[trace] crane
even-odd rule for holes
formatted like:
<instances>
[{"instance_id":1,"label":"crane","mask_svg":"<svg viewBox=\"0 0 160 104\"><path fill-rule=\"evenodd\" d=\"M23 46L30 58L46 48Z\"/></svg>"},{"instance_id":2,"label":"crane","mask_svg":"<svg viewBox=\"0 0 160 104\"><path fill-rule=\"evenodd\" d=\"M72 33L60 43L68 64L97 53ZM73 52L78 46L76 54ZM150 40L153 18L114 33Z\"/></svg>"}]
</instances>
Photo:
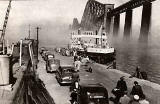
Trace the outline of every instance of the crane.
<instances>
[{"instance_id":1,"label":"crane","mask_svg":"<svg viewBox=\"0 0 160 104\"><path fill-rule=\"evenodd\" d=\"M4 39L6 28L8 21L10 11L11 7L11 4L12 0L9 0L9 5L8 5L6 13L4 22L3 27L3 29L1 31L0 44L0 46L1 50L0 51L3 51L3 46L4 48L3 44L4 46Z\"/></svg>"}]
</instances>

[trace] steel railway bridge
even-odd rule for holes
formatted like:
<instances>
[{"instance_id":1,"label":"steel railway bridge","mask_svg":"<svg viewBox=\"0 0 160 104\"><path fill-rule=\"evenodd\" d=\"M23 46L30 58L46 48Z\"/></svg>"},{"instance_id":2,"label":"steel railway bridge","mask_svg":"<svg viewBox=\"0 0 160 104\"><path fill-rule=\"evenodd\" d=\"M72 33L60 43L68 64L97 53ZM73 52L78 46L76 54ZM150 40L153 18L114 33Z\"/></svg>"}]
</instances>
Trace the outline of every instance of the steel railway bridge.
<instances>
[{"instance_id":1,"label":"steel railway bridge","mask_svg":"<svg viewBox=\"0 0 160 104\"><path fill-rule=\"evenodd\" d=\"M88 0L88 1L85 8L80 25L82 30L91 30L95 31L99 29L102 24L105 26L105 29L107 33L110 33L111 29L111 25L113 25L113 36L117 36L119 31L120 23L120 14L126 12L125 18L124 33L124 37L130 37L131 33L132 25L132 19L133 9L134 9L138 7L143 6L142 13L141 26L140 31L139 40L143 41L144 40L148 40L148 36L150 28L151 15L152 7L152 2L156 0L131 0L123 4L118 7L114 8L114 4L103 4L97 1L93 0Z\"/></svg>"}]
</instances>

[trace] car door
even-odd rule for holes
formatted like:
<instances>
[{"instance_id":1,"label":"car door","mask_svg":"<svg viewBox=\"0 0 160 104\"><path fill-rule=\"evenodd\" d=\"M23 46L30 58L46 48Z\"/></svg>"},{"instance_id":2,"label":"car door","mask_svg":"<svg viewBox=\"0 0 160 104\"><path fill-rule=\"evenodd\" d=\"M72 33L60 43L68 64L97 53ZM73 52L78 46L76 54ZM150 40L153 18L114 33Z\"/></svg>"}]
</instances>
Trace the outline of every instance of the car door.
<instances>
[{"instance_id":1,"label":"car door","mask_svg":"<svg viewBox=\"0 0 160 104\"><path fill-rule=\"evenodd\" d=\"M62 73L62 68L60 66L56 72L56 77L59 82L61 81Z\"/></svg>"}]
</instances>

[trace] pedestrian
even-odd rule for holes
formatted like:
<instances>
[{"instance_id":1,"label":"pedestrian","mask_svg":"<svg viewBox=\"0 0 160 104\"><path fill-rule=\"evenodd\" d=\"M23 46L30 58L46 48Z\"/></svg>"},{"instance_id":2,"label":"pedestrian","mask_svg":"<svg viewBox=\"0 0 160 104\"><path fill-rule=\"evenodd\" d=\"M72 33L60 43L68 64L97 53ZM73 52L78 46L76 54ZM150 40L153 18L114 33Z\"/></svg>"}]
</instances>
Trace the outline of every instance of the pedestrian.
<instances>
[{"instance_id":1,"label":"pedestrian","mask_svg":"<svg viewBox=\"0 0 160 104\"><path fill-rule=\"evenodd\" d=\"M76 54L74 57L74 62L77 60L78 56Z\"/></svg>"},{"instance_id":2,"label":"pedestrian","mask_svg":"<svg viewBox=\"0 0 160 104\"><path fill-rule=\"evenodd\" d=\"M78 93L76 89L74 89L71 93L70 98L71 96L71 101L70 99L71 103L71 104L75 104L73 103L77 102L77 97Z\"/></svg>"},{"instance_id":3,"label":"pedestrian","mask_svg":"<svg viewBox=\"0 0 160 104\"><path fill-rule=\"evenodd\" d=\"M141 98L145 98L143 97L145 96L141 87L136 80L135 82L134 80L134 85L130 94L133 95L137 95Z\"/></svg>"},{"instance_id":4,"label":"pedestrian","mask_svg":"<svg viewBox=\"0 0 160 104\"><path fill-rule=\"evenodd\" d=\"M88 65L86 64L90 61L89 60L88 56L84 56L81 61L83 65Z\"/></svg>"},{"instance_id":5,"label":"pedestrian","mask_svg":"<svg viewBox=\"0 0 160 104\"><path fill-rule=\"evenodd\" d=\"M77 56L77 51L75 49L73 52L73 56Z\"/></svg>"},{"instance_id":6,"label":"pedestrian","mask_svg":"<svg viewBox=\"0 0 160 104\"><path fill-rule=\"evenodd\" d=\"M139 101L139 96L138 95L134 95L133 98L133 100L129 100L131 101L127 104L140 104Z\"/></svg>"},{"instance_id":7,"label":"pedestrian","mask_svg":"<svg viewBox=\"0 0 160 104\"><path fill-rule=\"evenodd\" d=\"M79 72L78 71L80 70L81 62L79 57L75 62L74 65L75 63L75 71Z\"/></svg>"},{"instance_id":8,"label":"pedestrian","mask_svg":"<svg viewBox=\"0 0 160 104\"><path fill-rule=\"evenodd\" d=\"M70 91L73 91L73 89L76 89L77 84L75 83L79 83L80 80L79 75L80 74L75 73L77 74L73 74L72 77L72 82L70 87Z\"/></svg>"},{"instance_id":9,"label":"pedestrian","mask_svg":"<svg viewBox=\"0 0 160 104\"><path fill-rule=\"evenodd\" d=\"M117 92L118 93L114 95L116 95L115 101L116 99L116 102L119 102L119 100L124 94L127 90L127 86L125 80L124 81L124 76L123 76L119 78L121 79L119 80L118 80L116 88L118 89Z\"/></svg>"},{"instance_id":10,"label":"pedestrian","mask_svg":"<svg viewBox=\"0 0 160 104\"><path fill-rule=\"evenodd\" d=\"M113 69L116 69L116 60L114 60L113 63Z\"/></svg>"},{"instance_id":11,"label":"pedestrian","mask_svg":"<svg viewBox=\"0 0 160 104\"><path fill-rule=\"evenodd\" d=\"M128 78L130 78L135 77L141 79L147 80L148 78L146 71L141 71L139 66L137 66L135 73Z\"/></svg>"},{"instance_id":12,"label":"pedestrian","mask_svg":"<svg viewBox=\"0 0 160 104\"><path fill-rule=\"evenodd\" d=\"M121 90L123 94L126 90L127 92L127 86L126 82L124 78L126 76L122 76L121 78L120 76L120 80L118 80L116 88Z\"/></svg>"},{"instance_id":13,"label":"pedestrian","mask_svg":"<svg viewBox=\"0 0 160 104\"><path fill-rule=\"evenodd\" d=\"M128 104L130 101L131 100L130 97L127 96L127 92L125 92L123 96L120 98L119 103L122 104Z\"/></svg>"},{"instance_id":14,"label":"pedestrian","mask_svg":"<svg viewBox=\"0 0 160 104\"><path fill-rule=\"evenodd\" d=\"M128 78L130 78L135 77L140 79L144 79L143 78L140 71L140 67L138 66L137 65L135 73Z\"/></svg>"},{"instance_id":15,"label":"pedestrian","mask_svg":"<svg viewBox=\"0 0 160 104\"><path fill-rule=\"evenodd\" d=\"M142 104L149 104L149 100L148 102L145 98L145 96L139 100L139 103Z\"/></svg>"},{"instance_id":16,"label":"pedestrian","mask_svg":"<svg viewBox=\"0 0 160 104\"><path fill-rule=\"evenodd\" d=\"M115 103L113 104L119 104L119 100L122 94L120 90L121 89L114 88L111 92L113 93L115 97L110 97L109 99Z\"/></svg>"}]
</instances>

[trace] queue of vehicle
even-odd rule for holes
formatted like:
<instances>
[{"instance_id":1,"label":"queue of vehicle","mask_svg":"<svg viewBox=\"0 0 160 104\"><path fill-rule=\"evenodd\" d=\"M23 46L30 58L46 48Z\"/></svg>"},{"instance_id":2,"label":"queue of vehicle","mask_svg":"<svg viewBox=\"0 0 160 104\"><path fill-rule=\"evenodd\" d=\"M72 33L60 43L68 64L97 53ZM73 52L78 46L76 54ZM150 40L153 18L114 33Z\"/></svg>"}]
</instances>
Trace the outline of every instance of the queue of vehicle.
<instances>
[{"instance_id":1,"label":"queue of vehicle","mask_svg":"<svg viewBox=\"0 0 160 104\"><path fill-rule=\"evenodd\" d=\"M60 85L70 85L71 99L71 104L109 104L108 92L107 90L102 84L98 83L94 83L92 84L88 83L84 84L78 82L80 82L80 78L78 72L79 71L76 71L74 66L72 65L60 65L60 60L56 59L55 60L54 54L50 54L51 52L46 49L42 48L42 52L41 50L40 53L42 57L46 63L46 71L49 72L55 72L56 77L57 81ZM82 68L85 70L91 68L92 63L86 62ZM92 68L91 71L88 72L92 72ZM85 69L84 67L86 67L86 69Z\"/></svg>"}]
</instances>

